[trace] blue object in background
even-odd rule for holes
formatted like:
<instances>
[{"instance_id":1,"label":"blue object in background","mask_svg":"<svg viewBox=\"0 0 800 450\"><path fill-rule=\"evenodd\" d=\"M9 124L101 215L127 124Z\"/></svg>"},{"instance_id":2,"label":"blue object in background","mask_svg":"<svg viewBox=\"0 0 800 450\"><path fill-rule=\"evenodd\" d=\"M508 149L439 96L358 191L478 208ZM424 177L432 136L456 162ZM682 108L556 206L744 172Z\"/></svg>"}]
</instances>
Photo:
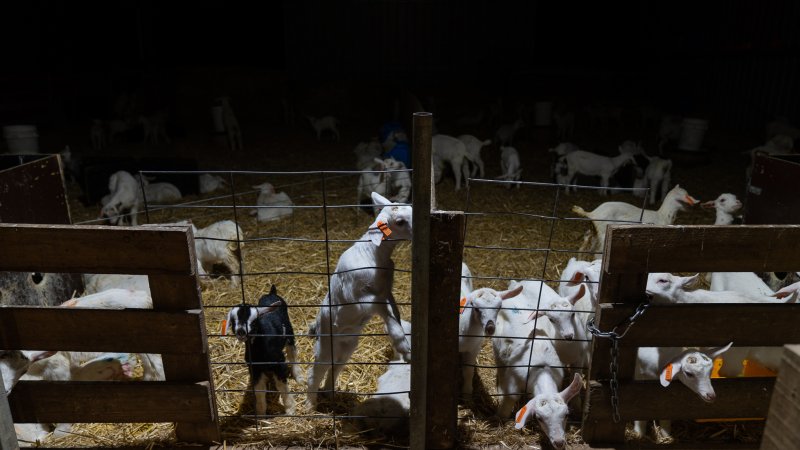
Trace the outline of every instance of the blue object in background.
<instances>
[{"instance_id":1,"label":"blue object in background","mask_svg":"<svg viewBox=\"0 0 800 450\"><path fill-rule=\"evenodd\" d=\"M387 158L391 157L399 161L403 162L407 168L411 168L411 155L410 146L407 141L398 141L392 149L384 154L384 157Z\"/></svg>"}]
</instances>

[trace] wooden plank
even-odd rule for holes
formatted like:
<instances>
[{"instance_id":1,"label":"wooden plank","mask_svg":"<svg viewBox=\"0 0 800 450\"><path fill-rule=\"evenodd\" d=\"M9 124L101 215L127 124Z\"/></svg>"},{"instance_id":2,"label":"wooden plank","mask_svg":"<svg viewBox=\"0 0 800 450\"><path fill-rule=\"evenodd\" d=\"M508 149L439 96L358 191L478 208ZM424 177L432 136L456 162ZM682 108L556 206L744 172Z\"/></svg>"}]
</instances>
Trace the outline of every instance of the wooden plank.
<instances>
[{"instance_id":1,"label":"wooden plank","mask_svg":"<svg viewBox=\"0 0 800 450\"><path fill-rule=\"evenodd\" d=\"M197 423L211 421L210 403L214 393L209 385L204 383L140 382L72 382L20 381L14 388L9 397L10 405L14 421L18 423L102 422L106 423L151 422L164 422L177 421Z\"/></svg>"},{"instance_id":2,"label":"wooden plank","mask_svg":"<svg viewBox=\"0 0 800 450\"><path fill-rule=\"evenodd\" d=\"M625 337L620 342L620 347L667 346L723 346L732 340L736 346L782 346L787 343L800 342L800 304L677 304L675 305L651 305L630 329ZM618 305L600 304L599 329L606 331L630 316L635 309L635 305ZM701 330L713 330L713 333L705 332Z\"/></svg>"},{"instance_id":3,"label":"wooden plank","mask_svg":"<svg viewBox=\"0 0 800 450\"><path fill-rule=\"evenodd\" d=\"M784 355L773 393L761 445L761 450L780 450L796 447L800 439L800 429L798 425L800 421L800 405L797 398L800 391L800 345L786 345Z\"/></svg>"},{"instance_id":4,"label":"wooden plank","mask_svg":"<svg viewBox=\"0 0 800 450\"><path fill-rule=\"evenodd\" d=\"M450 423L445 423L447 419L433 411L437 405L453 414L457 411L455 404L448 406L457 397L444 397L435 392L436 382L432 378L435 373L429 365L436 354L432 349L436 339L452 339L437 333L437 327L448 325L449 321L442 325L440 317L433 318L429 315L438 311L431 293L438 280L432 273L434 269L432 258L435 254L434 227L431 212L435 204L431 165L432 158L431 145L432 115L428 113L414 113L413 118L413 149L412 198L414 221L414 232L412 240L412 264L415 269L412 274L412 296L414 303L412 310L412 340L410 445L412 449L449 448L455 445L455 420ZM447 349L447 354L457 355L457 345ZM460 257L461 249L452 248L452 253L458 252ZM456 365L446 369L446 373L450 373ZM458 318L451 311L452 318ZM457 332L452 335L457 339Z\"/></svg>"},{"instance_id":5,"label":"wooden plank","mask_svg":"<svg viewBox=\"0 0 800 450\"><path fill-rule=\"evenodd\" d=\"M192 244L190 227L131 227L0 224L0 246L3 250L3 256L0 260L0 271L28 271L51 272L192 275L194 250Z\"/></svg>"},{"instance_id":6,"label":"wooden plank","mask_svg":"<svg viewBox=\"0 0 800 450\"><path fill-rule=\"evenodd\" d=\"M14 423L9 405L8 398L4 384L3 377L0 375L0 450L15 450L19 448L14 427Z\"/></svg>"},{"instance_id":7,"label":"wooden plank","mask_svg":"<svg viewBox=\"0 0 800 450\"><path fill-rule=\"evenodd\" d=\"M465 215L460 212L433 212L431 218L431 255L429 273L432 280L437 280L429 285L429 303L426 318L428 325L427 369L426 378L427 393L426 404L427 429L426 448L454 448L456 444L458 401L460 394L460 384L453 381L461 378L460 357L458 351L459 317L457 313L457 300L460 296L461 265L463 250L465 223Z\"/></svg>"},{"instance_id":8,"label":"wooden plank","mask_svg":"<svg viewBox=\"0 0 800 450\"><path fill-rule=\"evenodd\" d=\"M713 386L718 399L712 403L703 402L698 395L680 383L673 383L665 389L657 381L637 381L620 383L619 398L621 422L636 420L667 419L762 418L767 416L775 378L733 378L731 379L714 379ZM592 415L596 420L606 420L611 421L612 411L610 400L610 390L607 384L594 381L590 384Z\"/></svg>"},{"instance_id":9,"label":"wooden plank","mask_svg":"<svg viewBox=\"0 0 800 450\"><path fill-rule=\"evenodd\" d=\"M610 225L607 230L606 253L603 269L611 273L685 272L744 271L800 271L800 259L797 255L796 246L800 239L800 225L701 226Z\"/></svg>"},{"instance_id":10,"label":"wooden plank","mask_svg":"<svg viewBox=\"0 0 800 450\"><path fill-rule=\"evenodd\" d=\"M196 274L179 276L165 275L150 275L148 278L154 309L162 311L171 311L193 309L202 309L202 300L199 282ZM193 262L193 269L196 273L196 262Z\"/></svg>"},{"instance_id":11,"label":"wooden plank","mask_svg":"<svg viewBox=\"0 0 800 450\"><path fill-rule=\"evenodd\" d=\"M163 312L147 310L109 310L76 308L0 307L0 349L27 349L110 352L115 351L155 353L202 354L208 352L204 336L204 326L202 310L175 312Z\"/></svg>"},{"instance_id":12,"label":"wooden plank","mask_svg":"<svg viewBox=\"0 0 800 450\"><path fill-rule=\"evenodd\" d=\"M4 170L0 170L0 198L0 223L70 224L71 220L59 155L39 155L39 159Z\"/></svg>"}]
</instances>

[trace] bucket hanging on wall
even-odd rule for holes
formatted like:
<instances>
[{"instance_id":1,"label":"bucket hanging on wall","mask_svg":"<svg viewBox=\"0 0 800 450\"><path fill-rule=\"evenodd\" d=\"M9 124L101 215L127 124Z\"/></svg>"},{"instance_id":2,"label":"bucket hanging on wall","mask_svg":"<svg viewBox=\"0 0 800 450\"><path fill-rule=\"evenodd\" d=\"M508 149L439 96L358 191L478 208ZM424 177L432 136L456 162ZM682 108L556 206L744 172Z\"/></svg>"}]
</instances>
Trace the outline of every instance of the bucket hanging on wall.
<instances>
[{"instance_id":1,"label":"bucket hanging on wall","mask_svg":"<svg viewBox=\"0 0 800 450\"><path fill-rule=\"evenodd\" d=\"M14 154L37 154L39 151L37 129L35 125L12 125L3 127L3 133L9 153Z\"/></svg>"},{"instance_id":2,"label":"bucket hanging on wall","mask_svg":"<svg viewBox=\"0 0 800 450\"><path fill-rule=\"evenodd\" d=\"M704 136L708 128L708 121L700 119L686 118L682 122L681 133L678 148L682 150L691 151L701 151Z\"/></svg>"}]
</instances>

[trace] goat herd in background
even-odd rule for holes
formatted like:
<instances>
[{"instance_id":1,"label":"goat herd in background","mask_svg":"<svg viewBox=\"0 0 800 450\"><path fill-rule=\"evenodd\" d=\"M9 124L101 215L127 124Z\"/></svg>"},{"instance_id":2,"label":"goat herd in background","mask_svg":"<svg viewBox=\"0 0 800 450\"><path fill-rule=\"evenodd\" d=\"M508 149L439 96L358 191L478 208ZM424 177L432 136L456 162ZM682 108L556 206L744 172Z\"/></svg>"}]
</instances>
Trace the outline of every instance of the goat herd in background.
<instances>
[{"instance_id":1,"label":"goat herd in background","mask_svg":"<svg viewBox=\"0 0 800 450\"><path fill-rule=\"evenodd\" d=\"M309 334L315 336L314 361L307 375L306 407L316 409L320 394L335 391L337 377L357 347L364 325L376 315L382 319L395 354L378 383L376 395L358 405L352 415L363 416L363 425L390 433L407 432L410 382L410 323L401 320L393 294L393 249L412 236L411 187L411 155L408 137L398 122L384 125L379 139L359 143L354 150L359 177L356 192L358 203L367 202L378 212L362 237L341 255ZM477 357L489 337L497 369L498 415L503 420L514 418L518 429L533 417L555 448L564 448L567 405L584 388L580 371L589 366L591 337L586 326L597 306L602 260L583 261L572 258L562 271L557 291L542 281L513 281L502 291L485 287L473 288L473 275L464 263L459 321L459 350L462 360L462 394L467 401L473 394L473 380ZM611 222L671 225L681 211L699 205L716 211L716 225L731 225L742 203L732 194L724 193L703 204L680 186L671 184L672 162L662 156L649 156L640 144L625 140L612 157L595 154L564 141L550 150L553 157L550 175L568 194L577 176L600 177L600 195L606 195L621 167L632 165L635 174L631 188L650 205L661 204L657 210L643 209L620 201L604 202L589 212L576 204L573 212L592 221L593 229L586 232L581 251L603 252L606 226ZM256 415L266 415L266 381L274 380L288 415L296 414L295 402L286 382L290 376L302 383L287 302L274 287L253 306L242 304L229 311L225 332L248 344L245 355L256 396ZM679 380L708 403L716 398L710 379L713 358L727 351L722 373L732 376L739 374L745 358L776 372L780 356L777 348L733 348L723 341L717 349L640 348L637 373L641 379L659 379L664 386ZM794 277L764 281L754 273L710 273L710 290L697 288L701 277L654 273L648 277L647 292L655 303L697 303L796 302L800 288ZM0 367L7 390L19 379L130 380L132 355L64 352L0 351ZM487 177L480 149L493 144L499 145L501 173L494 179L519 182L523 168L518 151L513 147L515 135L526 123L520 120L499 126L491 141L466 134L455 137L436 133L432 139L434 178L438 183L448 171L452 173L457 191L472 177ZM149 203L180 202L182 195L176 186L119 170L109 178L109 193L102 201L101 215L112 225L138 225L137 214ZM86 296L65 302L62 307L153 308L146 277L127 275L86 275ZM228 267L233 285L238 283L244 232L234 221L220 221L202 229L193 228L200 275L211 273L214 263ZM288 195L267 182L253 186L259 193L254 214L261 223L291 216L294 204ZM91 126L91 144L98 150L133 125L130 121L97 121ZM163 113L140 118L146 142L168 142ZM230 148L241 148L241 131L227 97L219 100ZM307 117L318 140L327 132L339 141L338 120L331 116ZM778 133L752 152L781 153L793 150L793 137ZM208 172L199 176L199 190L203 195L227 187L228 179ZM145 368L144 379L164 379L159 355L138 355ZM558 111L555 116L559 139L570 138L575 118ZM659 149L672 137L669 119L664 119L659 136ZM642 437L645 424L637 422L635 432ZM663 422L659 433L669 434L668 424ZM524 405L512 416L521 400Z\"/></svg>"}]
</instances>

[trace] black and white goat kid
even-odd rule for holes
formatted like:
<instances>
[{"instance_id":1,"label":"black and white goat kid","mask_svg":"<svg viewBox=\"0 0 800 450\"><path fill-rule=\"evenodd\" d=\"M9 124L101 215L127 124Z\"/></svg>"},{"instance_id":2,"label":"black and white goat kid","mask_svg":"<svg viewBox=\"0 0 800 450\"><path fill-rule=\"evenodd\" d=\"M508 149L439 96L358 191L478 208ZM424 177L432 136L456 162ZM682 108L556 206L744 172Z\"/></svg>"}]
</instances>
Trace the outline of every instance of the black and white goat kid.
<instances>
[{"instance_id":1,"label":"black and white goat kid","mask_svg":"<svg viewBox=\"0 0 800 450\"><path fill-rule=\"evenodd\" d=\"M256 415L266 415L266 385L269 374L273 377L277 389L280 393L287 414L294 414L295 402L288 390L287 380L290 372L297 382L302 382L302 372L296 363L296 351L293 328L291 324L286 301L278 295L276 287L273 285L268 295L261 296L258 306L241 305L232 308L227 317L226 334L234 334L239 341L246 343L245 359L250 369L250 382L256 394ZM287 357L283 354L284 346L287 350Z\"/></svg>"}]
</instances>

